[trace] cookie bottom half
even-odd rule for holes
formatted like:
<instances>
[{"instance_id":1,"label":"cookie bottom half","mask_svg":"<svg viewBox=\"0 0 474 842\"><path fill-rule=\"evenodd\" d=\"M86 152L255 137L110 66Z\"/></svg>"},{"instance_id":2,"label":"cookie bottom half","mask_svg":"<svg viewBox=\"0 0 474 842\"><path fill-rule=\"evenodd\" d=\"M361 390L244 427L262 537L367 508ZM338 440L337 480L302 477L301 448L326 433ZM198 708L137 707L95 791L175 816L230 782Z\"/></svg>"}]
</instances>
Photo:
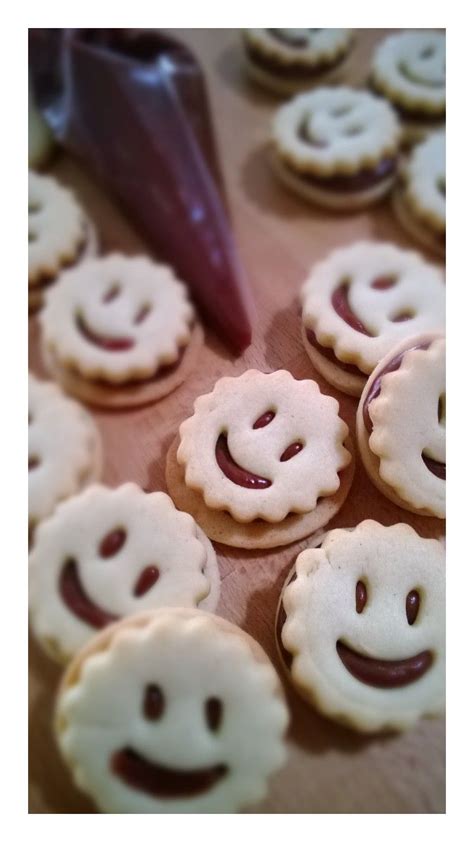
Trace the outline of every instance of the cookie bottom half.
<instances>
[{"instance_id":1,"label":"cookie bottom half","mask_svg":"<svg viewBox=\"0 0 474 842\"><path fill-rule=\"evenodd\" d=\"M333 67L317 70L313 73L308 69L308 75L297 78L284 78L284 65L278 74L266 68L252 60L248 53L244 53L245 70L251 80L276 96L290 96L301 91L310 90L320 84L328 85L341 83L346 67L345 57L336 63Z\"/></svg>"},{"instance_id":2,"label":"cookie bottom half","mask_svg":"<svg viewBox=\"0 0 474 842\"><path fill-rule=\"evenodd\" d=\"M166 463L166 480L168 491L177 508L191 514L202 529L211 540L230 546L246 549L268 549L289 544L314 534L327 524L342 506L349 492L353 479L355 467L354 450L351 437L347 437L345 444L352 457L351 462L340 474L340 487L336 493L328 497L320 498L314 511L304 514L290 514L280 523L271 523L259 520L247 524L239 523L226 511L208 509L201 494L186 486L184 478L184 468L177 462L177 453L180 436L176 436L168 451Z\"/></svg>"},{"instance_id":3,"label":"cookie bottom half","mask_svg":"<svg viewBox=\"0 0 474 842\"><path fill-rule=\"evenodd\" d=\"M184 349L178 364L173 364L167 371L143 381L137 381L119 385L108 384L104 381L87 379L71 368L63 366L51 350L43 346L42 355L46 368L65 391L88 404L113 409L124 409L148 404L159 400L173 391L185 381L195 367L204 339L203 330L199 324L195 324L192 330L190 342Z\"/></svg>"},{"instance_id":4,"label":"cookie bottom half","mask_svg":"<svg viewBox=\"0 0 474 842\"><path fill-rule=\"evenodd\" d=\"M306 179L288 166L276 153L272 152L270 158L273 171L284 186L299 196L312 203L336 212L351 213L370 206L382 200L392 188L395 180L395 173L381 179L379 183L366 189L362 189L358 191L346 191L326 190Z\"/></svg>"},{"instance_id":5,"label":"cookie bottom half","mask_svg":"<svg viewBox=\"0 0 474 842\"><path fill-rule=\"evenodd\" d=\"M394 192L392 199L392 205L394 213L403 229L409 236L438 257L444 259L445 257L445 242L435 230L430 228L427 224L416 217L406 201L403 188L398 187Z\"/></svg>"},{"instance_id":6,"label":"cookie bottom half","mask_svg":"<svg viewBox=\"0 0 474 842\"><path fill-rule=\"evenodd\" d=\"M357 397L361 395L368 378L361 373L359 376L346 371L340 366L337 363L333 362L321 353L309 341L306 334L306 328L303 323L302 328L302 339L304 347L315 369L332 385L346 394Z\"/></svg>"}]
</instances>

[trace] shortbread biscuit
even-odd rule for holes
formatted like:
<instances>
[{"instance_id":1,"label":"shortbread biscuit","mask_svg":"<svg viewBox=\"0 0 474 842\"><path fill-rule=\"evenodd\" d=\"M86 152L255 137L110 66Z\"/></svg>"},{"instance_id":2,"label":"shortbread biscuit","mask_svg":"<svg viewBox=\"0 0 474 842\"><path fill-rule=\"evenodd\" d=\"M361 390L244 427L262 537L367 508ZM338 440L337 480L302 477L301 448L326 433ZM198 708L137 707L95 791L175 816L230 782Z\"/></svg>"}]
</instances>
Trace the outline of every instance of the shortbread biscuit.
<instances>
[{"instance_id":1,"label":"shortbread biscuit","mask_svg":"<svg viewBox=\"0 0 474 842\"><path fill-rule=\"evenodd\" d=\"M235 546L248 547L266 547L286 544L321 528L343 503L352 479L351 455L344 445L349 431L339 416L337 401L322 394L314 381L297 381L285 370L270 374L249 370L239 377L220 379L210 394L199 397L194 403L194 414L180 425L178 446L171 446L167 462L167 488L179 507L188 508L209 537Z\"/></svg>"},{"instance_id":2,"label":"shortbread biscuit","mask_svg":"<svg viewBox=\"0 0 474 842\"><path fill-rule=\"evenodd\" d=\"M394 34L383 41L376 50L371 71L371 82L376 89L390 100L400 115L404 131L404 137L410 142L422 140L428 132L443 127L445 111L445 34L437 31L421 30Z\"/></svg>"},{"instance_id":3,"label":"shortbread biscuit","mask_svg":"<svg viewBox=\"0 0 474 842\"><path fill-rule=\"evenodd\" d=\"M28 237L29 289L29 309L34 310L41 306L44 294L65 267L77 264L84 259L97 253L98 246L97 237L94 227L78 203L73 193L61 185L52 177L29 171L28 192Z\"/></svg>"},{"instance_id":4,"label":"shortbread biscuit","mask_svg":"<svg viewBox=\"0 0 474 842\"><path fill-rule=\"evenodd\" d=\"M425 334L412 337L391 350L373 371L362 394L357 413L357 433L360 452L366 469L373 482L382 493L398 505L418 514L445 518L446 498L445 361L445 338L441 335Z\"/></svg>"},{"instance_id":5,"label":"shortbread biscuit","mask_svg":"<svg viewBox=\"0 0 474 842\"><path fill-rule=\"evenodd\" d=\"M78 787L92 797L103 813L230 813L259 801L266 795L268 777L284 764L286 753L283 740L289 717L278 676L266 654L253 638L227 621L198 610L165 608L130 617L100 633L74 660L64 676L56 704L55 726L59 747Z\"/></svg>"},{"instance_id":6,"label":"shortbread biscuit","mask_svg":"<svg viewBox=\"0 0 474 842\"><path fill-rule=\"evenodd\" d=\"M30 619L34 635L49 655L62 662L68 661L98 630L126 616L150 609L175 606L215 610L219 599L220 581L215 553L210 542L189 514L177 511L171 499L162 492L147 493L133 483L127 483L115 489L94 485L59 505L53 514L38 527L29 561Z\"/></svg>"},{"instance_id":7,"label":"shortbread biscuit","mask_svg":"<svg viewBox=\"0 0 474 842\"><path fill-rule=\"evenodd\" d=\"M441 541L421 538L410 526L401 523L387 527L367 519L353 529L334 529L325 535L319 548L308 549L300 553L283 589L277 614L276 629L277 645L292 683L305 699L321 713L359 731L404 730L413 726L420 717L441 715L445 705L445 548Z\"/></svg>"},{"instance_id":8,"label":"shortbread biscuit","mask_svg":"<svg viewBox=\"0 0 474 842\"><path fill-rule=\"evenodd\" d=\"M30 528L52 513L58 502L75 494L87 485L99 479L102 468L102 447L98 430L91 416L77 403L64 395L56 385L50 382L41 382L30 373L29 378L28 445L28 489L29 523Z\"/></svg>"},{"instance_id":9,"label":"shortbread biscuit","mask_svg":"<svg viewBox=\"0 0 474 842\"><path fill-rule=\"evenodd\" d=\"M445 132L437 132L422 143L414 148L409 159L401 171L399 184L393 194L393 205L396 216L406 232L422 245L440 257L445 256L446 223L446 165Z\"/></svg>"},{"instance_id":10,"label":"shortbread biscuit","mask_svg":"<svg viewBox=\"0 0 474 842\"><path fill-rule=\"evenodd\" d=\"M243 34L247 71L252 79L273 93L281 95L289 95L314 86L320 82L336 81L342 75L344 60L348 53L352 42L352 30L344 29L243 29Z\"/></svg>"},{"instance_id":11,"label":"shortbread biscuit","mask_svg":"<svg viewBox=\"0 0 474 842\"><path fill-rule=\"evenodd\" d=\"M145 256L129 257L113 254L103 258L89 261L80 267L64 272L55 287L48 292L44 309L41 314L42 342L47 364L67 389L91 402L108 406L124 406L147 402L162 396L176 387L189 372L189 363L194 363L194 353L202 342L202 333L193 329L194 312L183 283L176 278L170 267L155 263ZM193 346L184 366L185 351L193 339Z\"/></svg>"},{"instance_id":12,"label":"shortbread biscuit","mask_svg":"<svg viewBox=\"0 0 474 842\"><path fill-rule=\"evenodd\" d=\"M360 395L370 374L380 360L405 337L431 330L445 330L445 292L444 273L438 268L427 263L416 252L403 250L387 243L362 242L334 250L327 258L314 266L301 292L303 345L315 367L330 383L350 395Z\"/></svg>"},{"instance_id":13,"label":"shortbread biscuit","mask_svg":"<svg viewBox=\"0 0 474 842\"><path fill-rule=\"evenodd\" d=\"M396 114L390 104L369 92L344 87L318 89L295 97L276 111L272 129L272 162L277 174L286 185L309 200L334 210L351 211L364 207L382 198L393 185L397 169L400 137L400 125Z\"/></svg>"}]
</instances>

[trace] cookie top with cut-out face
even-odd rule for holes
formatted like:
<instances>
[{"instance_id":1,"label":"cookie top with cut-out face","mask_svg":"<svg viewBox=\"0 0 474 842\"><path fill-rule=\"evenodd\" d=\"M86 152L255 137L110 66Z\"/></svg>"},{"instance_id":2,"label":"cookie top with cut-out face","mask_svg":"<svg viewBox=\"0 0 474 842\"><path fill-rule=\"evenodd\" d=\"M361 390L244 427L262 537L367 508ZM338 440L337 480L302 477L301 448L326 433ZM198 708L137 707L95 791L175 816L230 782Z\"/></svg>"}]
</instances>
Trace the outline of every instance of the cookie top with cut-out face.
<instances>
[{"instance_id":1,"label":"cookie top with cut-out face","mask_svg":"<svg viewBox=\"0 0 474 842\"><path fill-rule=\"evenodd\" d=\"M198 610L163 609L131 618L104 632L73 662L63 681L56 711L56 726L60 747L80 787L91 795L103 812L138 813L204 813L233 812L265 796L268 776L283 764L285 753L282 738L289 719L277 674L261 647L244 632L222 619Z\"/></svg>"},{"instance_id":2,"label":"cookie top with cut-out face","mask_svg":"<svg viewBox=\"0 0 474 842\"><path fill-rule=\"evenodd\" d=\"M168 266L154 263L146 256L127 257L116 253L100 259L90 260L78 267L65 271L55 286L47 294L45 307L40 316L44 342L62 364L72 366L85 377L103 379L117 384L132 380L145 379L155 374L159 368L178 361L181 346L189 343L193 309L187 298L186 289Z\"/></svg>"},{"instance_id":3,"label":"cookie top with cut-out face","mask_svg":"<svg viewBox=\"0 0 474 842\"><path fill-rule=\"evenodd\" d=\"M99 433L91 416L75 401L65 396L54 383L38 381L31 373L29 377L28 438L28 490L29 524L33 525L50 514L59 501L76 493L87 484L99 477L102 464L102 451Z\"/></svg>"},{"instance_id":4,"label":"cookie top with cut-out face","mask_svg":"<svg viewBox=\"0 0 474 842\"><path fill-rule=\"evenodd\" d=\"M86 218L72 192L59 184L54 178L29 171L28 178L28 253L29 285L40 283L46 277L54 277L64 265L74 260L86 236Z\"/></svg>"},{"instance_id":5,"label":"cookie top with cut-out face","mask_svg":"<svg viewBox=\"0 0 474 842\"><path fill-rule=\"evenodd\" d=\"M415 147L402 173L405 184L404 196L412 211L423 221L437 232L444 233L446 226L446 138L444 130L432 134L422 143Z\"/></svg>"},{"instance_id":6,"label":"cookie top with cut-out face","mask_svg":"<svg viewBox=\"0 0 474 842\"><path fill-rule=\"evenodd\" d=\"M351 38L351 30L345 29L297 29L252 29L244 30L244 37L247 44L269 58L277 61L283 65L294 65L311 66L333 62L348 50Z\"/></svg>"},{"instance_id":7,"label":"cookie top with cut-out face","mask_svg":"<svg viewBox=\"0 0 474 842\"><path fill-rule=\"evenodd\" d=\"M299 95L278 109L273 122L272 136L278 155L301 171L323 176L338 174L351 175L363 168L372 167L387 157L396 155L400 137L400 128L396 114L388 103L368 92L345 87L321 88Z\"/></svg>"},{"instance_id":8,"label":"cookie top with cut-out face","mask_svg":"<svg viewBox=\"0 0 474 842\"><path fill-rule=\"evenodd\" d=\"M392 35L382 42L375 52L372 73L373 82L377 88L399 106L409 111L421 111L434 117L442 115L445 109L445 35L440 32L425 30L413 32L405 32Z\"/></svg>"},{"instance_id":9,"label":"cookie top with cut-out face","mask_svg":"<svg viewBox=\"0 0 474 842\"><path fill-rule=\"evenodd\" d=\"M367 431L369 450L379 458L378 472L383 481L404 501L412 507L445 518L446 498L446 443L445 410L446 378L445 337L439 337L429 341L420 341L416 337L406 342L404 348L398 347L380 362L368 382L361 399L361 407ZM394 371L394 362L399 365Z\"/></svg>"},{"instance_id":10,"label":"cookie top with cut-out face","mask_svg":"<svg viewBox=\"0 0 474 842\"><path fill-rule=\"evenodd\" d=\"M302 290L302 315L305 328L314 332L318 343L330 348L341 362L355 364L362 372L369 374L381 359L406 336L430 330L443 330L445 321L445 293L444 274L440 269L427 263L414 251L406 251L389 244L360 242L333 251L326 259L314 266Z\"/></svg>"},{"instance_id":11,"label":"cookie top with cut-out face","mask_svg":"<svg viewBox=\"0 0 474 842\"><path fill-rule=\"evenodd\" d=\"M132 482L115 489L95 485L59 506L53 515L38 528L29 566L31 624L35 635L53 657L66 661L100 629L127 615L164 606L198 607L208 597L207 608L215 608L218 596L212 571L218 566L213 548L190 515L176 510L171 499L162 492L146 493ZM214 586L210 596L211 582Z\"/></svg>"},{"instance_id":12,"label":"cookie top with cut-out face","mask_svg":"<svg viewBox=\"0 0 474 842\"><path fill-rule=\"evenodd\" d=\"M180 425L180 443L177 453L178 463L184 466L186 486L201 492L208 508L227 510L236 521L247 523L259 518L271 522L280 522L291 512L305 513L315 509L318 498L335 494L340 484L338 473L349 463L351 458L343 443L348 433L347 427L338 414L338 401L322 394L314 381L296 381L289 372L282 370L269 374L250 369L239 377L220 379L210 394L199 397L194 404L194 414Z\"/></svg>"},{"instance_id":13,"label":"cookie top with cut-out face","mask_svg":"<svg viewBox=\"0 0 474 842\"><path fill-rule=\"evenodd\" d=\"M406 523L385 527L368 519L352 530L336 529L327 533L319 549L307 549L297 557L295 569L296 576L285 588L282 600L286 618L280 634L283 647L292 657L290 667L292 680L309 701L327 715L361 730L374 731L384 728L402 729L413 725L420 716L438 714L444 709L445 677L445 549L440 541L420 538Z\"/></svg>"}]
</instances>

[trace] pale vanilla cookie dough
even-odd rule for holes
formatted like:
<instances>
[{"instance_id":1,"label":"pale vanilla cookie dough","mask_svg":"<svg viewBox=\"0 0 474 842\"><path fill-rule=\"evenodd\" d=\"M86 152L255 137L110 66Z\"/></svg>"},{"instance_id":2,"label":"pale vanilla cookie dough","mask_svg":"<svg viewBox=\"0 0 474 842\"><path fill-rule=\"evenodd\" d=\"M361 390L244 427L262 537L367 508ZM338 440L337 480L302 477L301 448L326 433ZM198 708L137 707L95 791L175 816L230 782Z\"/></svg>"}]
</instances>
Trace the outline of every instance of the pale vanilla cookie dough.
<instances>
[{"instance_id":1,"label":"pale vanilla cookie dough","mask_svg":"<svg viewBox=\"0 0 474 842\"><path fill-rule=\"evenodd\" d=\"M352 45L353 35L350 29L248 29L243 31L246 66L247 71L252 80L274 93L281 95L290 95L304 89L311 88L321 82L325 83L337 81L342 74L345 59Z\"/></svg>"},{"instance_id":2,"label":"pale vanilla cookie dough","mask_svg":"<svg viewBox=\"0 0 474 842\"><path fill-rule=\"evenodd\" d=\"M32 530L37 523L51 514L59 501L77 493L87 485L99 479L102 469L102 447L98 430L91 416L76 402L65 396L56 384L37 380L30 372L29 378L28 413L28 493L29 525Z\"/></svg>"},{"instance_id":3,"label":"pale vanilla cookie dough","mask_svg":"<svg viewBox=\"0 0 474 842\"><path fill-rule=\"evenodd\" d=\"M393 195L393 209L400 223L410 236L423 246L442 258L445 254L446 228L446 139L445 132L438 132L433 134L425 141L414 148L408 160L401 170L399 183Z\"/></svg>"},{"instance_id":4,"label":"pale vanilla cookie dough","mask_svg":"<svg viewBox=\"0 0 474 842\"><path fill-rule=\"evenodd\" d=\"M425 334L414 336L392 349L373 371L362 394L357 413L357 436L363 463L372 481L383 494L398 505L417 514L445 518L446 504L446 422L445 418L446 384L445 337L441 335Z\"/></svg>"},{"instance_id":5,"label":"pale vanilla cookie dough","mask_svg":"<svg viewBox=\"0 0 474 842\"><path fill-rule=\"evenodd\" d=\"M71 190L62 186L52 177L39 174L30 170L28 178L28 258L29 280L29 310L35 310L42 305L45 293L64 268L76 264L97 252L97 236L95 230Z\"/></svg>"},{"instance_id":6,"label":"pale vanilla cookie dough","mask_svg":"<svg viewBox=\"0 0 474 842\"><path fill-rule=\"evenodd\" d=\"M353 529L333 529L325 535L320 546L300 553L283 589L276 620L277 645L292 683L304 698L322 714L359 731L404 730L413 726L420 717L441 715L445 706L445 547L439 540L421 538L410 526L401 523L387 527L367 519Z\"/></svg>"},{"instance_id":7,"label":"pale vanilla cookie dough","mask_svg":"<svg viewBox=\"0 0 474 842\"><path fill-rule=\"evenodd\" d=\"M115 489L94 485L59 505L52 516L38 527L29 561L29 598L31 627L36 638L49 655L65 663L99 630L111 623L137 612L164 607L179 606L214 611L219 600L220 580L215 552L210 542L188 513L177 511L171 499L162 492L147 493L134 483L127 483Z\"/></svg>"},{"instance_id":8,"label":"pale vanilla cookie dough","mask_svg":"<svg viewBox=\"0 0 474 842\"><path fill-rule=\"evenodd\" d=\"M115 408L139 405L159 399L180 385L193 368L203 340L203 332L199 325L194 323L195 315L184 284L178 280L169 266L156 263L146 256L128 257L117 253L87 261L79 267L65 271L55 286L47 293L45 306L40 315L43 354L46 366L63 387L82 400L101 406Z\"/></svg>"},{"instance_id":9,"label":"pale vanilla cookie dough","mask_svg":"<svg viewBox=\"0 0 474 842\"><path fill-rule=\"evenodd\" d=\"M442 270L425 262L416 252L403 250L390 244L361 241L335 250L326 258L314 266L302 290L302 334L304 346L315 368L333 385L347 394L359 396L367 382L367 378L381 359L405 337L432 330L445 330L445 279Z\"/></svg>"},{"instance_id":10,"label":"pale vanilla cookie dough","mask_svg":"<svg viewBox=\"0 0 474 842\"><path fill-rule=\"evenodd\" d=\"M400 137L400 126L396 113L389 103L369 92L345 87L317 89L297 96L278 109L273 121L272 132L272 163L277 175L287 187L308 200L335 211L354 211L372 204L386 195L393 185L397 169Z\"/></svg>"},{"instance_id":11,"label":"pale vanilla cookie dough","mask_svg":"<svg viewBox=\"0 0 474 842\"><path fill-rule=\"evenodd\" d=\"M338 511L347 496L353 476L354 464L350 450L348 428L339 416L339 406L336 400L321 393L317 384L309 380L298 381L288 372L282 370L269 374L250 369L239 377L224 377L216 383L212 393L196 398L193 415L181 424L179 434L168 451L166 474L168 490L178 508L189 511L210 538L225 544L245 548L264 548L285 545L317 531Z\"/></svg>"},{"instance_id":12,"label":"pale vanilla cookie dough","mask_svg":"<svg viewBox=\"0 0 474 842\"><path fill-rule=\"evenodd\" d=\"M56 704L55 728L59 747L78 787L89 795L103 813L232 813L261 800L267 792L269 776L283 765L286 755L284 736L289 717L278 675L261 646L240 628L216 616L195 609L165 608L133 616L101 632L73 661L62 680Z\"/></svg>"},{"instance_id":13,"label":"pale vanilla cookie dough","mask_svg":"<svg viewBox=\"0 0 474 842\"><path fill-rule=\"evenodd\" d=\"M405 141L415 142L424 138L428 132L442 127L444 123L446 98L445 62L446 42L445 33L429 30L418 30L394 34L385 39L375 50L371 74L371 81L375 89L388 98L397 110L402 121Z\"/></svg>"}]
</instances>

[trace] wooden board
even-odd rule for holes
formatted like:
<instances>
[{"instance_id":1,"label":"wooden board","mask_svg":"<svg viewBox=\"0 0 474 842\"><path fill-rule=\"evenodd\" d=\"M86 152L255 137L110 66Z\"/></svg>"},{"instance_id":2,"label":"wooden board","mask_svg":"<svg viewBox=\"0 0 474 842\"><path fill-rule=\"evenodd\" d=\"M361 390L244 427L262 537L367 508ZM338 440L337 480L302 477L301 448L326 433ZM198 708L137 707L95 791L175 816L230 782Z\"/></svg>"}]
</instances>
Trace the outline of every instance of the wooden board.
<instances>
[{"instance_id":1,"label":"wooden board","mask_svg":"<svg viewBox=\"0 0 474 842\"><path fill-rule=\"evenodd\" d=\"M130 479L149 490L166 489L164 478L165 453L181 421L190 414L196 396L211 390L215 381L224 374L239 374L251 366L267 371L286 367L296 378L316 378L323 391L339 399L342 415L353 432L357 400L338 393L316 374L305 353L300 339L297 303L298 291L311 264L334 247L362 238L392 241L404 247L413 246L394 221L388 202L367 213L337 217L320 212L286 193L273 178L267 162L266 147L269 121L278 101L248 84L243 74L239 32L234 30L180 30L177 34L193 47L207 75L220 152L237 242L255 294L257 315L253 345L236 361L215 337L208 333L198 370L181 388L158 404L139 410L118 413L94 412L105 444L105 482L113 486ZM361 812L445 812L445 737L443 720L426 721L405 735L380 737L361 737L318 716L298 698L285 681L291 713L287 764L272 780L267 798L253 810L266 813ZM280 671L273 635L274 616L282 583L300 548L298 544L277 552L246 552L217 547L222 581L222 597L217 613L240 625L260 642ZM61 672L31 643L30 663L30 813L90 813L94 808L73 786L51 737L51 718L54 694ZM131 253L147 248L109 200L74 160L62 155L51 170L63 182L73 186L100 230L104 251L115 249ZM353 487L348 499L331 526L352 526L369 516L387 525L401 521L409 523L424 537L438 537L445 531L440 521L408 514L378 494L358 459ZM355 85L364 82L375 42L385 34L379 30L359 31L347 78ZM38 327L36 319L30 319L30 368L42 374L37 345Z\"/></svg>"}]
</instances>

